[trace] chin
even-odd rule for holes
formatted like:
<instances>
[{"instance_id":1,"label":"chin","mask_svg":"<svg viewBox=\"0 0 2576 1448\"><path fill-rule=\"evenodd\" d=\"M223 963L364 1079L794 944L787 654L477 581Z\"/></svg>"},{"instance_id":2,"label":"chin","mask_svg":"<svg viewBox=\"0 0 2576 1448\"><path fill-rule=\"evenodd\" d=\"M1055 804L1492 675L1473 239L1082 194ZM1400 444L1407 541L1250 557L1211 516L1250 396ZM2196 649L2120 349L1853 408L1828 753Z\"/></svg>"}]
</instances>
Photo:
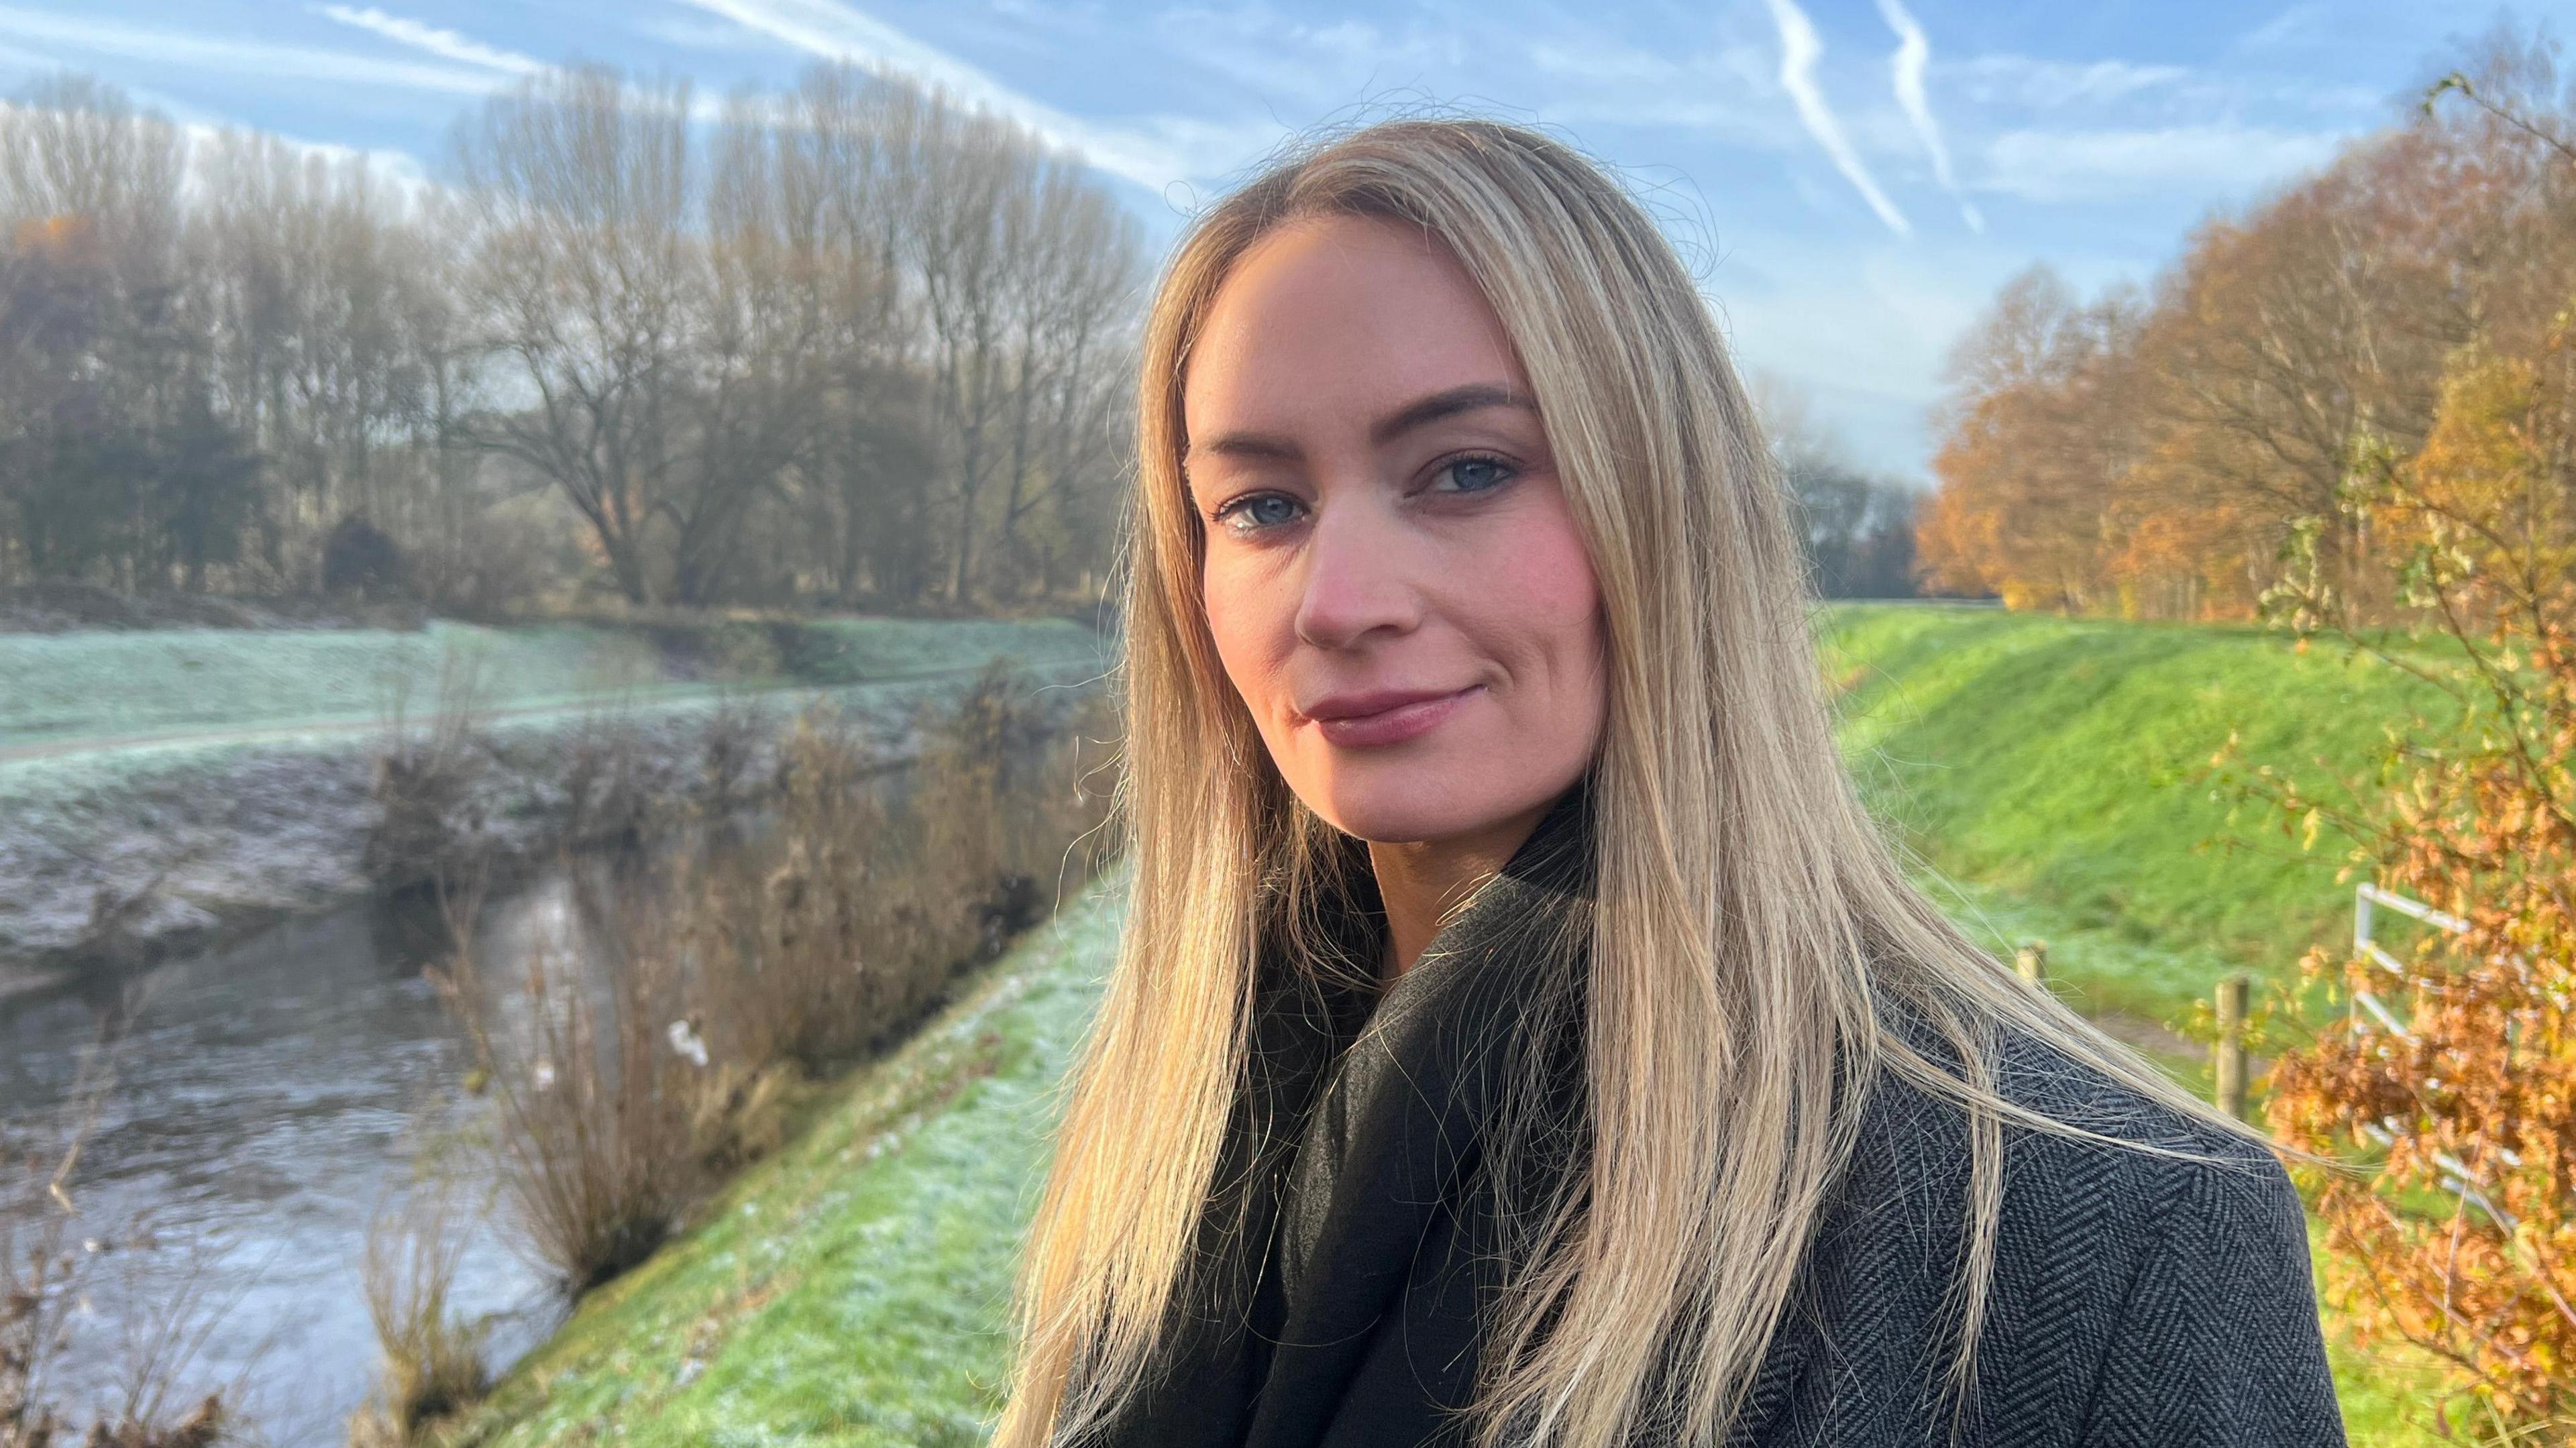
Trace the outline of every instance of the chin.
<instances>
[{"instance_id":1,"label":"chin","mask_svg":"<svg viewBox=\"0 0 2576 1448\"><path fill-rule=\"evenodd\" d=\"M1494 770L1444 763L1435 766L1416 762L1409 767L1366 766L1334 770L1312 793L1300 791L1317 814L1343 832L1374 843L1414 843L1465 835L1527 808L1527 802L1497 789Z\"/></svg>"}]
</instances>

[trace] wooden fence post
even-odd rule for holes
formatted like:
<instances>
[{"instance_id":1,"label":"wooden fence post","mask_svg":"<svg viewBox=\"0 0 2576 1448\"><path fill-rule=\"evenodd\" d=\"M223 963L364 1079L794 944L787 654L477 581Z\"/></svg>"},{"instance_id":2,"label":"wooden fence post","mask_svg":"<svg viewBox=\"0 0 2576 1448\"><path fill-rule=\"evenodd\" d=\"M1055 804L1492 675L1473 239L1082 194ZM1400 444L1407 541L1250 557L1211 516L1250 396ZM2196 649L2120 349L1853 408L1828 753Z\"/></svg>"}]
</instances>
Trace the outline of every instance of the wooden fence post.
<instances>
[{"instance_id":1,"label":"wooden fence post","mask_svg":"<svg viewBox=\"0 0 2576 1448\"><path fill-rule=\"evenodd\" d=\"M2044 941L2032 941L2022 946L2017 952L2015 960L2015 969L2020 976L2034 985L2044 986L2047 972L2047 947Z\"/></svg>"},{"instance_id":2,"label":"wooden fence post","mask_svg":"<svg viewBox=\"0 0 2576 1448\"><path fill-rule=\"evenodd\" d=\"M2247 1076L2243 1037L2250 981L2246 973L2238 970L2220 979L2216 996L2216 1013L2219 1032L2215 1058L2216 1097L2219 1107L2240 1120L2247 1117Z\"/></svg>"}]
</instances>

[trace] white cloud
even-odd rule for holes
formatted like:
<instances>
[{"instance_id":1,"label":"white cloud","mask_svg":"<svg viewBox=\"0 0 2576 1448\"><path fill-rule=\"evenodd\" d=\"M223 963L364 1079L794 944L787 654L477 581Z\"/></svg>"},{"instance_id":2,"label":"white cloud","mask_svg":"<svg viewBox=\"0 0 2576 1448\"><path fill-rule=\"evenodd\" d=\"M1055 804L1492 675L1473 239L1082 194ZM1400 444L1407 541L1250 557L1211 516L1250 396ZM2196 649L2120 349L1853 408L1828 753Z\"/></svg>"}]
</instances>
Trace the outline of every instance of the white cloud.
<instances>
[{"instance_id":1,"label":"white cloud","mask_svg":"<svg viewBox=\"0 0 2576 1448\"><path fill-rule=\"evenodd\" d=\"M1900 47L1891 60L1893 91L1902 111L1931 159L1939 186L1959 200L1963 219L1972 231L1983 233L1985 222L1975 206L1959 194L1946 145L1929 107L1924 75L1931 55L1928 36L1900 0L1878 0L1881 15L1900 38Z\"/></svg>"},{"instance_id":2,"label":"white cloud","mask_svg":"<svg viewBox=\"0 0 2576 1448\"><path fill-rule=\"evenodd\" d=\"M311 6L313 11L340 24L367 31L393 42L446 59L512 74L534 74L547 68L542 62L526 55L490 47L453 30L390 14L373 6L360 9L336 3Z\"/></svg>"},{"instance_id":3,"label":"white cloud","mask_svg":"<svg viewBox=\"0 0 2576 1448\"><path fill-rule=\"evenodd\" d=\"M1985 243L1958 235L1926 237L1922 245L1898 247L1875 239L1820 242L1803 234L1756 231L1741 238L1745 253L1757 255L1778 274L1779 286L1767 289L1729 281L1726 268L1709 282L1739 369L1777 373L1811 396L1815 421L1838 440L1861 466L1905 477L1921 477L1931 450L1925 415L1940 396L1939 369L1954 339L1974 321L2017 258L1994 252Z\"/></svg>"},{"instance_id":4,"label":"white cloud","mask_svg":"<svg viewBox=\"0 0 2576 1448\"><path fill-rule=\"evenodd\" d=\"M60 69L60 63L51 56L0 44L0 66L35 71L50 71Z\"/></svg>"},{"instance_id":5,"label":"white cloud","mask_svg":"<svg viewBox=\"0 0 2576 1448\"><path fill-rule=\"evenodd\" d=\"M719 20L704 20L683 16L654 16L636 22L634 28L638 33L663 44L689 50L743 51L767 46L770 40L739 25Z\"/></svg>"},{"instance_id":6,"label":"white cloud","mask_svg":"<svg viewBox=\"0 0 2576 1448\"><path fill-rule=\"evenodd\" d=\"M2309 38L2314 27L2327 16L2326 7L2317 0L2305 0L2286 9L2263 24L2239 37L2231 48L2240 51L2253 51L2278 48Z\"/></svg>"},{"instance_id":7,"label":"white cloud","mask_svg":"<svg viewBox=\"0 0 2576 1448\"><path fill-rule=\"evenodd\" d=\"M1262 5L1223 9L1189 6L1166 11L1158 18L1158 40L1193 73L1254 88L1264 96L1324 105L1348 100L1372 83L1381 86L1401 80L1400 68L1454 57L1456 37L1420 32L1392 36L1365 22L1345 21L1319 27L1284 17Z\"/></svg>"},{"instance_id":8,"label":"white cloud","mask_svg":"<svg viewBox=\"0 0 2576 1448\"><path fill-rule=\"evenodd\" d=\"M1847 181L1858 191L1883 222L1900 235L1911 235L1911 225L1881 190L1847 140L1815 81L1814 68L1824 49L1807 15L1791 0L1767 0L1783 49L1778 80L1791 96L1803 124Z\"/></svg>"},{"instance_id":9,"label":"white cloud","mask_svg":"<svg viewBox=\"0 0 2576 1448\"><path fill-rule=\"evenodd\" d=\"M49 13L0 4L0 34L100 54L187 69L247 73L278 80L302 80L472 95L488 93L496 82L488 70L381 59L307 47L197 35L158 26L134 25L105 18Z\"/></svg>"},{"instance_id":10,"label":"white cloud","mask_svg":"<svg viewBox=\"0 0 2576 1448\"><path fill-rule=\"evenodd\" d=\"M1782 152L1800 150L1809 143L1805 130L1767 102L1776 71L1769 47L1730 44L1697 54L1645 48L1593 31L1568 28L1541 34L1520 34L1510 38L1534 76L1532 109L1549 124L1676 130L1721 143Z\"/></svg>"},{"instance_id":11,"label":"white cloud","mask_svg":"<svg viewBox=\"0 0 2576 1448\"><path fill-rule=\"evenodd\" d=\"M1008 86L987 73L837 0L680 0L691 6L823 59L887 66L941 89L969 105L979 105L1026 125L1055 145L1077 150L1095 167L1158 191L1178 180L1221 173L1243 157L1175 146L1172 139L1189 134L1174 118L1143 130L1082 121Z\"/></svg>"},{"instance_id":12,"label":"white cloud","mask_svg":"<svg viewBox=\"0 0 2576 1448\"><path fill-rule=\"evenodd\" d=\"M2182 87L2193 80L2193 72L2183 67L2112 60L2076 63L2005 53L1975 56L1942 69L1957 74L1959 89L1974 102L2024 105L2036 109L2051 109L2072 104L2103 105L2146 91Z\"/></svg>"},{"instance_id":13,"label":"white cloud","mask_svg":"<svg viewBox=\"0 0 2576 1448\"><path fill-rule=\"evenodd\" d=\"M1987 173L1978 187L2042 202L2108 200L2157 191L2243 191L2316 167L2332 157L2342 137L2334 132L2288 131L2256 126L2201 124L2147 130L2011 131L1996 138L1986 153Z\"/></svg>"}]
</instances>

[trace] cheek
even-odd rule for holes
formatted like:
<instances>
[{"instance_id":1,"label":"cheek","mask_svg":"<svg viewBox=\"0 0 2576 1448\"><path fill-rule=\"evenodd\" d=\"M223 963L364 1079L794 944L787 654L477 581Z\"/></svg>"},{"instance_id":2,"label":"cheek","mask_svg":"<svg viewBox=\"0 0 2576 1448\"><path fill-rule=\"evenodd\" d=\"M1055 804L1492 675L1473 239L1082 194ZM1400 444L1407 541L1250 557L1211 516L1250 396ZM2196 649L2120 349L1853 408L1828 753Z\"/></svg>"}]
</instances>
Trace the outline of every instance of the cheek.
<instances>
[{"instance_id":1,"label":"cheek","mask_svg":"<svg viewBox=\"0 0 2576 1448\"><path fill-rule=\"evenodd\" d=\"M1286 621L1272 617L1277 611L1269 591L1248 573L1219 567L1202 573L1202 604L1207 627L1227 676L1259 716L1264 712L1259 708L1264 681L1276 671L1277 638L1287 627Z\"/></svg>"},{"instance_id":2,"label":"cheek","mask_svg":"<svg viewBox=\"0 0 2576 1448\"><path fill-rule=\"evenodd\" d=\"M1482 568L1477 586L1491 600L1492 616L1514 619L1518 651L1551 676L1547 682L1554 691L1572 689L1593 671L1600 633L1600 605L1596 579L1587 553L1569 517L1559 507L1531 519L1500 555L1510 566Z\"/></svg>"}]
</instances>

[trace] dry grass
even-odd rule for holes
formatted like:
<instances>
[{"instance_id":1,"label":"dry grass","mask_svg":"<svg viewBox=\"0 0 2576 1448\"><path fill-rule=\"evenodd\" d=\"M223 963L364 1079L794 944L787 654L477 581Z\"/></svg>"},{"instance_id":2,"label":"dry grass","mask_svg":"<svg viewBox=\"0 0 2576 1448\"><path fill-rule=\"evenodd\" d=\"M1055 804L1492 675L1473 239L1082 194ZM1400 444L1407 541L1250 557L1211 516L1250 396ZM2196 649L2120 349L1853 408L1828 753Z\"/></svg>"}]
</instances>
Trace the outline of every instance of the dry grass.
<instances>
[{"instance_id":1,"label":"dry grass","mask_svg":"<svg viewBox=\"0 0 2576 1448\"><path fill-rule=\"evenodd\" d=\"M764 742L776 736L779 726L771 708L755 695L729 690L705 718L701 731L699 795L705 810L719 815L744 802L752 789L752 772Z\"/></svg>"},{"instance_id":2,"label":"dry grass","mask_svg":"<svg viewBox=\"0 0 2576 1448\"><path fill-rule=\"evenodd\" d=\"M477 656L451 649L443 653L434 711L424 727L412 721L409 675L397 675L386 696L386 741L377 756L373 792L382 814L362 846L360 870L382 887L399 888L473 869L485 849L475 796L488 759L482 733L482 678Z\"/></svg>"},{"instance_id":3,"label":"dry grass","mask_svg":"<svg viewBox=\"0 0 2576 1448\"><path fill-rule=\"evenodd\" d=\"M530 1253L577 1294L641 1262L718 1176L775 1148L798 1083L861 1059L899 1039L939 1003L960 969L995 955L1010 936L1041 918L1073 859L1075 884L1100 863L1078 847L1105 816L1106 795L1082 789L1083 737L1101 724L1096 705L1069 734L1050 730L1018 674L996 665L949 707L924 720L925 747L907 779L886 778L860 740L826 707L806 711L781 743L767 826L742 839L726 814L709 816L696 846L659 859L567 862L589 952L541 942L506 991L493 990L470 949L477 890L452 891L448 904L457 957L436 979L469 1031L494 1099L502 1187ZM711 784L748 752L711 743Z\"/></svg>"},{"instance_id":4,"label":"dry grass","mask_svg":"<svg viewBox=\"0 0 2576 1448\"><path fill-rule=\"evenodd\" d=\"M1043 918L1074 854L1104 818L1106 798L1083 790L1084 738L1096 716L1051 739L1012 675L990 669L949 710L925 721L926 747L908 779L871 789L863 752L828 712L805 714L782 747L774 831L755 845L728 855L699 882L692 911L702 953L728 982L740 1053L759 1060L787 1059L817 1074L883 1049L934 1008L961 967L992 957L1010 937ZM1100 863L1085 857L1071 871L1076 884Z\"/></svg>"},{"instance_id":5,"label":"dry grass","mask_svg":"<svg viewBox=\"0 0 2576 1448\"><path fill-rule=\"evenodd\" d=\"M663 927L668 922L633 888L574 861L568 871L585 938L598 954L594 960L569 941L538 941L505 998L487 988L471 945L476 890L450 896L451 934L460 947L434 981L471 1036L497 1112L495 1139L504 1193L534 1258L555 1272L566 1289L577 1294L638 1262L660 1243L697 1186L691 1137L701 1067L672 1047L662 1023L690 1020L689 980Z\"/></svg>"},{"instance_id":6,"label":"dry grass","mask_svg":"<svg viewBox=\"0 0 2576 1448\"><path fill-rule=\"evenodd\" d=\"M376 1398L351 1419L349 1438L353 1448L396 1448L421 1440L423 1428L480 1400L490 1383L483 1356L483 1327L456 1317L448 1304L466 1243L449 1184L437 1181L378 1214L370 1226L362 1268L362 1280L372 1323L385 1358Z\"/></svg>"}]
</instances>

